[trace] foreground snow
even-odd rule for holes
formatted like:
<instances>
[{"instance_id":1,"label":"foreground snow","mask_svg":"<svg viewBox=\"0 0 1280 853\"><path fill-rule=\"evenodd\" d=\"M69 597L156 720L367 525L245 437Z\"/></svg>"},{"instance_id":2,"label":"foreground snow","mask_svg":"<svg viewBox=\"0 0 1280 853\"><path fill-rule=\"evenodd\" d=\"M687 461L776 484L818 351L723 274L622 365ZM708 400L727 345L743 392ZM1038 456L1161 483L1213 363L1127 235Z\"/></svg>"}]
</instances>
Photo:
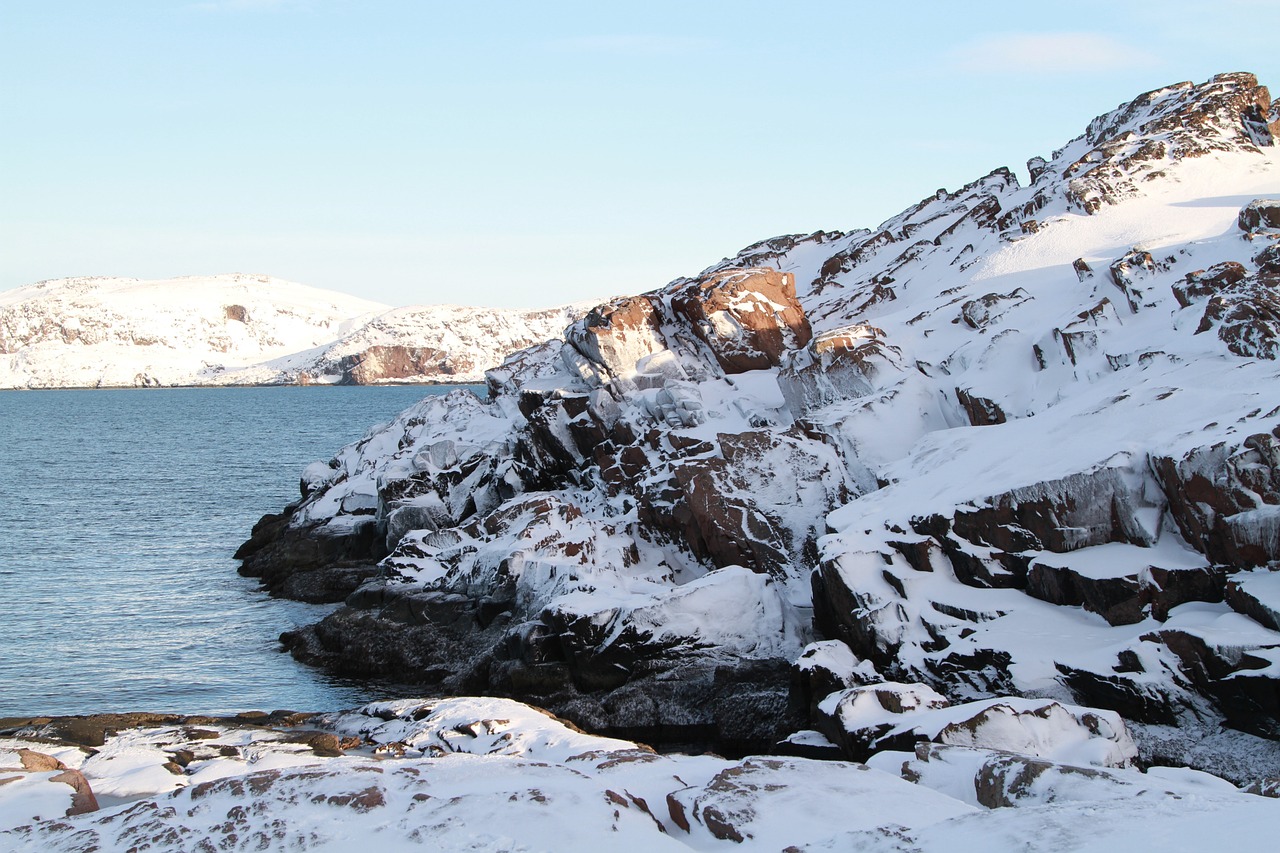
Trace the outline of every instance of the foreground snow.
<instances>
[{"instance_id":1,"label":"foreground snow","mask_svg":"<svg viewBox=\"0 0 1280 853\"><path fill-rule=\"evenodd\" d=\"M0 843L13 851L401 850L431 847L495 851L740 849L885 850L1086 850L1142 849L1195 850L1213 847L1228 826L1233 843L1268 845L1280 816L1280 800L1246 793L1209 774L1155 768L1151 772L1062 764L989 748L922 744L913 752L880 752L871 765L757 756L735 762L709 755L660 755L631 742L583 734L538 710L509 700L458 698L374 703L352 712L312 716L275 727L188 720L171 726L121 731L95 750L11 738L0 743ZM37 749L82 772L102 804L101 810L69 817L71 787L49 779L57 772L15 770L21 748ZM52 730L32 727L21 734L49 736Z\"/></svg>"}]
</instances>

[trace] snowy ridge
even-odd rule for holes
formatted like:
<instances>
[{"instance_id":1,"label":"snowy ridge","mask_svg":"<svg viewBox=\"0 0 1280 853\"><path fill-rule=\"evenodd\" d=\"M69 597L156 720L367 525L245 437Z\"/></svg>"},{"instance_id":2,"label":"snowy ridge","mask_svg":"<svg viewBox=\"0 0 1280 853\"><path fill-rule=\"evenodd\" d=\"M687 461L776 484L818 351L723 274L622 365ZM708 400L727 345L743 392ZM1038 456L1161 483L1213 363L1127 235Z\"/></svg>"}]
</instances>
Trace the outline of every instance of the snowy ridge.
<instances>
[{"instance_id":1,"label":"snowy ridge","mask_svg":"<svg viewBox=\"0 0 1280 853\"><path fill-rule=\"evenodd\" d=\"M558 334L587 306L528 311L450 306L428 306L394 309L382 304L267 277L239 274L149 281L108 278L82 278L43 282L0 294L0 388L105 387L407 382L477 382L509 353Z\"/></svg>"},{"instance_id":2,"label":"snowy ridge","mask_svg":"<svg viewBox=\"0 0 1280 853\"><path fill-rule=\"evenodd\" d=\"M305 498L246 543L244 570L277 590L327 570L324 555L382 557L381 577L354 591L343 610L288 639L295 656L342 671L374 670L460 692L497 692L531 698L604 733L697 740L728 751L759 749L800 729L819 730L828 746L802 737L795 746L857 757L928 728L886 721L891 736L855 731L837 696L876 683L933 691L950 703L1006 701L1011 713L1113 728L1104 711L1128 720L1142 761L1192 763L1248 782L1280 754L1280 603L1263 577L1280 562L1280 201L1280 166L1270 94L1247 74L1150 92L1102 117L1048 160L1033 159L1027 188L1005 169L929 198L870 230L773 238L664 289L599 305L554 340L516 354L488 374L492 403L458 396L422 404L305 475ZM789 668L802 644L821 637L846 649L827 665ZM321 558L303 564L284 558L303 543ZM367 651L371 631L384 642L377 656Z\"/></svg>"}]
</instances>

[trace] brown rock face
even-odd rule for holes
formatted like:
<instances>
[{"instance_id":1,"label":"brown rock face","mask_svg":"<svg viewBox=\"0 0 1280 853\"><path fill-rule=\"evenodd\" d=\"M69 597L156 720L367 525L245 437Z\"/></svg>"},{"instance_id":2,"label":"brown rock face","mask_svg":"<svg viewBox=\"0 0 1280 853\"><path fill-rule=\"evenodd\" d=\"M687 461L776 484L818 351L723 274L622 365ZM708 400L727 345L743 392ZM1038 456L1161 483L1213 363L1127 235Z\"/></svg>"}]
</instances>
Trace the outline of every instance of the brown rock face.
<instances>
[{"instance_id":1,"label":"brown rock face","mask_svg":"<svg viewBox=\"0 0 1280 853\"><path fill-rule=\"evenodd\" d=\"M50 781L63 783L73 788L72 803L66 813L66 817L93 812L99 810L99 805L88 781L79 770L68 769L50 778Z\"/></svg>"},{"instance_id":2,"label":"brown rock face","mask_svg":"<svg viewBox=\"0 0 1280 853\"><path fill-rule=\"evenodd\" d=\"M1136 193L1137 181L1159 172L1167 162L1206 155L1212 152L1274 146L1275 131L1268 117L1271 106L1270 94L1251 73L1219 74L1204 84L1182 83L1149 92L1107 115L1099 117L1090 124L1084 137L1093 148L1063 172L1070 182L1066 196L1078 208L1089 214ZM1132 140L1134 131L1149 141L1135 149Z\"/></svg>"},{"instance_id":3,"label":"brown rock face","mask_svg":"<svg viewBox=\"0 0 1280 853\"><path fill-rule=\"evenodd\" d=\"M1244 207L1239 213L1237 222L1240 229L1248 233L1252 233L1264 230L1280 229L1280 199L1256 199Z\"/></svg>"},{"instance_id":4,"label":"brown rock face","mask_svg":"<svg viewBox=\"0 0 1280 853\"><path fill-rule=\"evenodd\" d=\"M449 377L460 371L473 370L474 364L460 363L450 353L430 347L374 346L357 355L344 359L341 366L343 373L342 384L369 385L380 381L422 377Z\"/></svg>"},{"instance_id":5,"label":"brown rock face","mask_svg":"<svg viewBox=\"0 0 1280 853\"><path fill-rule=\"evenodd\" d=\"M1198 448L1179 459L1167 456L1152 456L1152 466L1169 501L1169 509L1183 537L1215 563L1239 566L1260 566L1280 558L1280 533L1271 519L1275 506L1280 505L1280 443L1275 434L1258 433L1231 447L1220 444ZM1279 425L1272 432L1280 432Z\"/></svg>"},{"instance_id":6,"label":"brown rock face","mask_svg":"<svg viewBox=\"0 0 1280 853\"><path fill-rule=\"evenodd\" d=\"M1245 268L1239 263L1230 261L1214 265L1208 269L1189 273L1184 280L1173 285L1172 290L1176 299L1182 307L1189 307L1194 301L1210 297L1222 290L1243 280L1247 275Z\"/></svg>"},{"instance_id":7,"label":"brown rock face","mask_svg":"<svg viewBox=\"0 0 1280 853\"><path fill-rule=\"evenodd\" d=\"M639 358L666 348L660 329L660 318L652 300L644 295L615 300L593 309L582 322L571 326L566 332L566 338L573 347L585 357L603 366L612 373L631 370Z\"/></svg>"},{"instance_id":8,"label":"brown rock face","mask_svg":"<svg viewBox=\"0 0 1280 853\"><path fill-rule=\"evenodd\" d=\"M724 270L707 279L683 285L672 297L672 307L677 316L687 321L699 339L708 345L722 369L731 374L779 365L784 351L805 346L812 337L812 330L796 295L793 275L772 269L752 268Z\"/></svg>"},{"instance_id":9,"label":"brown rock face","mask_svg":"<svg viewBox=\"0 0 1280 853\"><path fill-rule=\"evenodd\" d=\"M1218 336L1232 353L1246 358L1262 358L1274 360L1280 357L1280 286L1279 282L1258 277L1244 280L1215 294L1209 301L1197 329L1197 334L1216 329Z\"/></svg>"}]
</instances>

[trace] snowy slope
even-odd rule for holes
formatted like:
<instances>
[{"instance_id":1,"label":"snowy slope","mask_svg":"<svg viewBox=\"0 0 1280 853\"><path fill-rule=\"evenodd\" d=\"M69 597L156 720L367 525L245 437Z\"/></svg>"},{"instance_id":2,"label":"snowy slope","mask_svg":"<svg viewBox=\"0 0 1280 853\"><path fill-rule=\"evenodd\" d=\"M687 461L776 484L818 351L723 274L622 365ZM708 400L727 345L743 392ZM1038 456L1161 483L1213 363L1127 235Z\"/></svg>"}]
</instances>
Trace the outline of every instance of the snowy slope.
<instances>
[{"instance_id":1,"label":"snowy slope","mask_svg":"<svg viewBox=\"0 0 1280 853\"><path fill-rule=\"evenodd\" d=\"M489 375L492 403L456 395L423 403L306 473L306 498L247 544L245 569L279 591L334 558L381 557L384 577L355 592L341 611L289 640L297 657L352 673L366 668L455 690L513 693L550 706L602 731L695 740L723 749L755 749L798 728L819 729L847 758L865 747L833 695L873 683L916 684L959 702L1010 696L1115 710L1133 724L1142 760L1190 762L1253 779L1280 755L1280 604L1266 574L1280 559L1280 201L1277 106L1250 75L1234 74L1149 92L1101 117L1049 158L1031 161L1029 187L1002 168L954 192L941 191L872 229L774 238L663 289L602 304L552 342L518 353ZM820 637L843 646L842 663L786 675L801 644Z\"/></svg>"},{"instance_id":2,"label":"snowy slope","mask_svg":"<svg viewBox=\"0 0 1280 853\"><path fill-rule=\"evenodd\" d=\"M584 310L571 307L534 311L438 306L393 309L382 304L267 277L238 275L151 280L84 278L45 282L0 293L0 388L113 387L191 385L416 382L477 382L509 353L555 335Z\"/></svg>"},{"instance_id":3,"label":"snowy slope","mask_svg":"<svg viewBox=\"0 0 1280 853\"><path fill-rule=\"evenodd\" d=\"M377 850L800 850L969 851L1158 849L1181 852L1216 849L1223 839L1264 849L1272 842L1280 800L1241 790L1209 774L1169 768L1133 769L1035 759L993 746L923 745L913 752L882 752L870 765L780 757L728 760L717 756L662 755L630 742L584 734L525 705L502 699L403 700L372 704L348 713L236 719L171 719L111 733L90 751L78 746L67 720L24 727L19 738L0 739L0 843L12 851L56 851ZM93 719L78 721L81 732L93 729Z\"/></svg>"}]
</instances>

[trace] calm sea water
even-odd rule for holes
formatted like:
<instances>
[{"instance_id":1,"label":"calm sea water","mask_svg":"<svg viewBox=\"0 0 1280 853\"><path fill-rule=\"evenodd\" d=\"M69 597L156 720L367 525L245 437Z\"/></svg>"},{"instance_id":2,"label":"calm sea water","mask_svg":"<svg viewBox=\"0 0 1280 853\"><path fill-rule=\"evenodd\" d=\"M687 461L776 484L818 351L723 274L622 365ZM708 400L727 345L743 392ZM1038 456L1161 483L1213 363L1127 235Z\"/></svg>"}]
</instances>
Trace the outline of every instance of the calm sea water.
<instances>
[{"instance_id":1,"label":"calm sea water","mask_svg":"<svg viewBox=\"0 0 1280 853\"><path fill-rule=\"evenodd\" d=\"M233 553L258 518L296 498L299 473L308 462L324 458L425 395L451 390L425 387L276 388L0 391L0 716L142 710L186 713L214 713L260 709L324 710L350 707L380 696L379 686L326 677L277 652L279 632L320 618L330 609L269 598L237 573Z\"/></svg>"}]
</instances>

